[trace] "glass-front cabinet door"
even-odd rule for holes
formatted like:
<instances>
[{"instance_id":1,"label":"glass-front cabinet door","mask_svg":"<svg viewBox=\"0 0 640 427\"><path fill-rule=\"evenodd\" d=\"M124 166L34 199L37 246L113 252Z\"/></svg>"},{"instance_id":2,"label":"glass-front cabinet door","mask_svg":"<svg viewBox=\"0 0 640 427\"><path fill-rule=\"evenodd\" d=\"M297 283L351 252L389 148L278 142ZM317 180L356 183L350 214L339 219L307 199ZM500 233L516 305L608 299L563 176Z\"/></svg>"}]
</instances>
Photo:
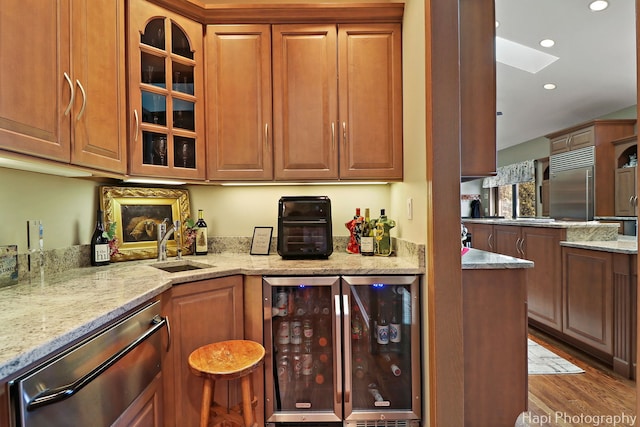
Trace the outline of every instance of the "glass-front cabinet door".
<instances>
[{"instance_id":1,"label":"glass-front cabinet door","mask_svg":"<svg viewBox=\"0 0 640 427\"><path fill-rule=\"evenodd\" d=\"M203 41L201 24L191 21L143 0L131 0L130 5L129 55L130 107L130 174L137 176L190 179L205 179L204 117L203 104Z\"/></svg>"},{"instance_id":2,"label":"glass-front cabinet door","mask_svg":"<svg viewBox=\"0 0 640 427\"><path fill-rule=\"evenodd\" d=\"M418 420L421 416L421 392L419 304L418 293L419 276L342 276L342 293L347 296L348 308L343 309L344 314L345 404L345 421L379 420L382 413L385 420Z\"/></svg>"}]
</instances>

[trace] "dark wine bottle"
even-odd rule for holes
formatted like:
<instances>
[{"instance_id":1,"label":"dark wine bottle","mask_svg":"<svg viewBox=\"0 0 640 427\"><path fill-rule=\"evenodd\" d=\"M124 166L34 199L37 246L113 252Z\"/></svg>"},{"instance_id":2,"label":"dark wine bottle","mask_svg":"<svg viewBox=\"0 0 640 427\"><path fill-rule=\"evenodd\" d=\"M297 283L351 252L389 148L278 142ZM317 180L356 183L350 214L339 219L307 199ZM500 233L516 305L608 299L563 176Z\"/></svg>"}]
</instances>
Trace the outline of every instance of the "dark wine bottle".
<instances>
[{"instance_id":1,"label":"dark wine bottle","mask_svg":"<svg viewBox=\"0 0 640 427\"><path fill-rule=\"evenodd\" d=\"M195 225L197 233L196 235L195 246L196 246L195 251L196 255L206 255L208 252L208 238L207 225L203 217L203 211L201 208L198 212L198 220Z\"/></svg>"},{"instance_id":2,"label":"dark wine bottle","mask_svg":"<svg viewBox=\"0 0 640 427\"><path fill-rule=\"evenodd\" d=\"M91 241L91 265L96 266L101 266L109 264L110 260L110 256L109 241L104 229L103 211L99 209L97 211L97 219L95 229Z\"/></svg>"}]
</instances>

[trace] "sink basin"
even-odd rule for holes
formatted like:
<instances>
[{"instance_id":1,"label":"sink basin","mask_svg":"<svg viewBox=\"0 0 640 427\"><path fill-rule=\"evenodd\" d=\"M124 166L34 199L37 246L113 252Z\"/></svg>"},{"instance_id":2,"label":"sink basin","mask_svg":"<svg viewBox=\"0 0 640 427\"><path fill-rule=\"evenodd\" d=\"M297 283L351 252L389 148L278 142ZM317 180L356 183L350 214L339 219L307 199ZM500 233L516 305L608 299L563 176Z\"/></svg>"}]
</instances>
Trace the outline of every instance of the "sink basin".
<instances>
[{"instance_id":1,"label":"sink basin","mask_svg":"<svg viewBox=\"0 0 640 427\"><path fill-rule=\"evenodd\" d=\"M174 261L164 262L153 264L151 266L158 269L168 272L172 273L209 268L213 267L212 265L190 261L184 260Z\"/></svg>"}]
</instances>

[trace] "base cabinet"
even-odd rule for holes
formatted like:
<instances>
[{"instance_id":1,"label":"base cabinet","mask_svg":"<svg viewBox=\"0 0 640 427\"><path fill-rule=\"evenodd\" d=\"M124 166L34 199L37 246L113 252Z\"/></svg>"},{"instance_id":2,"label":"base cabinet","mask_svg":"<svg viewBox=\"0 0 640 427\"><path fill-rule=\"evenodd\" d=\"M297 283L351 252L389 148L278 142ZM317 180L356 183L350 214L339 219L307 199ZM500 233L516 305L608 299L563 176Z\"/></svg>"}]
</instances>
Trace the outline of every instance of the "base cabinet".
<instances>
[{"instance_id":1,"label":"base cabinet","mask_svg":"<svg viewBox=\"0 0 640 427\"><path fill-rule=\"evenodd\" d=\"M468 427L512 427L519 414L527 410L528 400L527 339L527 295L525 269L475 269L462 271L464 362L465 379L464 384L465 402L464 425Z\"/></svg>"},{"instance_id":2,"label":"base cabinet","mask_svg":"<svg viewBox=\"0 0 640 427\"><path fill-rule=\"evenodd\" d=\"M527 270L527 295L529 319L557 331L561 330L562 326L562 256L560 242L566 239L566 230L540 227L522 227L522 235L524 256L520 257L534 262L534 267Z\"/></svg>"},{"instance_id":3,"label":"base cabinet","mask_svg":"<svg viewBox=\"0 0 640 427\"><path fill-rule=\"evenodd\" d=\"M491 252L495 252L493 238L494 240L494 226L490 224L469 223L465 223L466 228L467 226L468 233L471 233L472 243L472 247L477 249L486 251Z\"/></svg>"},{"instance_id":4,"label":"base cabinet","mask_svg":"<svg viewBox=\"0 0 640 427\"><path fill-rule=\"evenodd\" d=\"M163 410L163 387L162 374L160 373L147 388L114 423L111 427L164 427Z\"/></svg>"},{"instance_id":5,"label":"base cabinet","mask_svg":"<svg viewBox=\"0 0 640 427\"><path fill-rule=\"evenodd\" d=\"M612 253L572 248L564 248L563 253L564 262L563 287L564 292L563 311L563 333L572 338L610 357L613 351L613 294Z\"/></svg>"},{"instance_id":6,"label":"base cabinet","mask_svg":"<svg viewBox=\"0 0 640 427\"><path fill-rule=\"evenodd\" d=\"M164 371L168 377L165 382L165 414L167 425L180 426L195 426L199 424L202 393L202 379L191 372L187 359L193 350L212 342L244 338L243 293L243 276L231 276L229 277L206 280L174 286L171 290L171 318L172 338L170 353L167 358ZM241 401L240 384L234 381L230 382L221 381L216 383L214 400L224 406L228 401L232 405Z\"/></svg>"}]
</instances>

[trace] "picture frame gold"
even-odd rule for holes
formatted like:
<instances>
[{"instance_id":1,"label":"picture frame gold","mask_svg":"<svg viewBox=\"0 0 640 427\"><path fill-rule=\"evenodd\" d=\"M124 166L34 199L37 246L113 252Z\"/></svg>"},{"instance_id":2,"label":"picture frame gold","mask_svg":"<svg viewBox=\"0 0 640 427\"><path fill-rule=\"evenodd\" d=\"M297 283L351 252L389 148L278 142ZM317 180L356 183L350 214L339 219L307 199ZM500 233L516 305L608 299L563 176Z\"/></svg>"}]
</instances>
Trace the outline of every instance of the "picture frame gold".
<instances>
[{"instance_id":1,"label":"picture frame gold","mask_svg":"<svg viewBox=\"0 0 640 427\"><path fill-rule=\"evenodd\" d=\"M157 258L157 226L166 218L170 219L167 228L176 220L180 220L180 230L179 235L181 243L182 254L192 254L192 247L188 244L186 222L190 215L190 207L189 194L187 190L159 188L125 187L101 186L100 191L100 204L104 214L105 229L115 225L114 241L117 251L111 250L111 262ZM167 256L176 256L178 247L174 232L167 242Z\"/></svg>"}]
</instances>

